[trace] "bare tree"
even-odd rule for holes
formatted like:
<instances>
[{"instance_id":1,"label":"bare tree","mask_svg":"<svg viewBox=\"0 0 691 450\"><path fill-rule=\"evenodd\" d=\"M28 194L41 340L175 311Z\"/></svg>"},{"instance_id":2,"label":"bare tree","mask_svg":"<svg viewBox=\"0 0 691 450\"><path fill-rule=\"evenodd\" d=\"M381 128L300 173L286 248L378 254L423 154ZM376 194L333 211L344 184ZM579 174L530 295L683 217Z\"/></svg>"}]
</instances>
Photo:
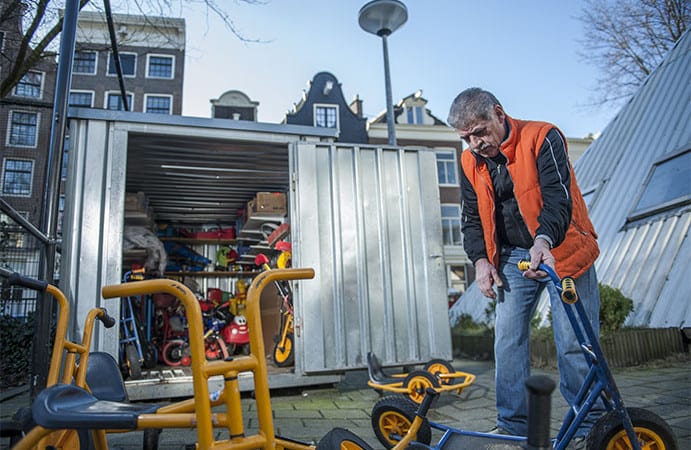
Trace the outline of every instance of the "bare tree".
<instances>
[{"instance_id":1,"label":"bare tree","mask_svg":"<svg viewBox=\"0 0 691 450\"><path fill-rule=\"evenodd\" d=\"M57 51L57 39L62 29L63 19L60 10L64 8L65 0L0 0L0 29L5 30L3 51L0 55L0 66L2 70L0 82L0 98L6 97L27 72L43 60L56 57ZM167 17L184 15L185 10L200 7L206 10L207 16L214 15L218 17L229 31L239 39L246 42L259 42L256 40L247 38L237 28L228 9L231 2L224 0L113 0L112 11L151 16ZM95 10L103 10L103 2L94 0L79 0L79 10L88 7ZM234 5L242 3L253 5L266 4L265 0L233 0Z\"/></svg>"},{"instance_id":2,"label":"bare tree","mask_svg":"<svg viewBox=\"0 0 691 450\"><path fill-rule=\"evenodd\" d=\"M584 50L580 55L587 61L599 67L603 73L596 87L595 102L599 104L611 103L616 104L628 99L659 64L667 53L687 29L691 16L691 8L689 0L586 0L580 18L585 27Z\"/></svg>"}]
</instances>

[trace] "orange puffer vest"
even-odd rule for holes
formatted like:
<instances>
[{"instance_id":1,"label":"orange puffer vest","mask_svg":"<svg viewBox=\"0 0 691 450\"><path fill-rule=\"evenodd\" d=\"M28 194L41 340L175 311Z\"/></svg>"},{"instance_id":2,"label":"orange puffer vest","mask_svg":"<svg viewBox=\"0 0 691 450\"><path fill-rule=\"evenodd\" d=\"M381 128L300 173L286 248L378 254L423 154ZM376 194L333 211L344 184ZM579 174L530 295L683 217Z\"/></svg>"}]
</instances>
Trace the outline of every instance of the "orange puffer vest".
<instances>
[{"instance_id":1,"label":"orange puffer vest","mask_svg":"<svg viewBox=\"0 0 691 450\"><path fill-rule=\"evenodd\" d=\"M501 144L501 151L507 159L507 167L514 184L514 192L522 217L533 237L539 225L538 220L543 204L543 200L537 167L537 159L539 151L550 129L555 127L549 123L517 120L506 115L511 128L509 137ZM589 218L584 200L576 182L574 170L570 167L571 178L570 189L573 207L571 222L563 242L551 251L556 259L556 271L561 276L578 277L590 268L599 254L599 248L596 240L597 235ZM490 261L497 267L499 260L495 219L494 192L491 177L486 165L480 161L470 149L462 153L462 167L477 196L478 209L482 225L486 250Z\"/></svg>"}]
</instances>

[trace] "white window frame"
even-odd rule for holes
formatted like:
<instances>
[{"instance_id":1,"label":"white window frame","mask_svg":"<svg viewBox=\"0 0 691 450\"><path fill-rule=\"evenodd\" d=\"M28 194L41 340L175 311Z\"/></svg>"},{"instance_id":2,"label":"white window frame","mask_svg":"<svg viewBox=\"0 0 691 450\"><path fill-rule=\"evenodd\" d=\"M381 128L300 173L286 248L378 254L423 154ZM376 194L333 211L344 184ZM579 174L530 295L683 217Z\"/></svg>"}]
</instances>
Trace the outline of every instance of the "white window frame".
<instances>
[{"instance_id":1,"label":"white window frame","mask_svg":"<svg viewBox=\"0 0 691 450\"><path fill-rule=\"evenodd\" d=\"M41 121L41 112L22 110L10 110L8 116L7 128L6 137L6 146L10 147L23 148L37 148L38 144L40 127ZM36 127L35 126L36 132L34 138L34 143L31 145L20 145L11 143L12 125L12 118L15 113L21 113L34 114L37 116Z\"/></svg>"},{"instance_id":2,"label":"white window frame","mask_svg":"<svg viewBox=\"0 0 691 450\"><path fill-rule=\"evenodd\" d=\"M423 107L418 105L409 105L404 107L405 111L406 122L411 125L424 125L424 116L425 116ZM412 123L409 119L409 114L413 119Z\"/></svg>"},{"instance_id":3,"label":"white window frame","mask_svg":"<svg viewBox=\"0 0 691 450\"><path fill-rule=\"evenodd\" d=\"M108 108L109 100L110 95L116 95L120 96L121 94L119 90L113 90L109 91L105 91L104 96L104 103L103 108L107 110L116 111L124 111L124 109L120 110L113 110ZM129 111L134 111L133 107L135 98L134 97L134 93L129 91L125 93L128 98Z\"/></svg>"},{"instance_id":4,"label":"white window frame","mask_svg":"<svg viewBox=\"0 0 691 450\"><path fill-rule=\"evenodd\" d=\"M123 73L123 77L128 78L136 78L137 74L138 58L138 54L135 52L118 52L120 56L127 55L134 55L134 61L133 74L131 75ZM117 73L115 67L113 67L114 73L110 73L110 65L111 55L114 61L114 56L113 52L109 52L106 67L106 77L117 77Z\"/></svg>"},{"instance_id":5,"label":"white window frame","mask_svg":"<svg viewBox=\"0 0 691 450\"><path fill-rule=\"evenodd\" d=\"M93 108L94 107L95 97L95 91L91 90L85 90L74 89L70 90L69 94L75 93L80 94L91 94L91 101L89 107ZM80 106L75 106L78 107L85 107L82 105L78 105ZM68 97L68 105L69 103L69 95ZM74 106L76 105L71 105Z\"/></svg>"},{"instance_id":6,"label":"white window frame","mask_svg":"<svg viewBox=\"0 0 691 450\"><path fill-rule=\"evenodd\" d=\"M460 177L458 159L457 150L452 147L435 147L435 159L437 164L443 162L447 168L449 164L452 164L454 170L456 182L454 183L443 183L439 182L439 173L437 173L437 179L440 187L456 187L460 186ZM440 161L438 158L438 154L448 154L450 153L454 160L444 160Z\"/></svg>"},{"instance_id":7,"label":"white window frame","mask_svg":"<svg viewBox=\"0 0 691 450\"><path fill-rule=\"evenodd\" d=\"M148 113L147 108L147 99L153 97L168 98L170 101L168 114L172 116L173 102L173 95L165 94L145 94L144 97L143 112ZM154 114L160 114L158 113L151 113Z\"/></svg>"},{"instance_id":8,"label":"white window frame","mask_svg":"<svg viewBox=\"0 0 691 450\"><path fill-rule=\"evenodd\" d=\"M340 132L340 126L339 113L340 115L339 105L335 104L313 103L313 126L317 127L317 110L320 108L335 109L336 114L335 115L336 123L336 127L318 127L320 128L335 129Z\"/></svg>"},{"instance_id":9,"label":"white window frame","mask_svg":"<svg viewBox=\"0 0 691 450\"><path fill-rule=\"evenodd\" d=\"M76 52L85 53L93 53L95 56L95 61L94 68L93 72L78 72L74 71L74 66L72 72L76 75L92 76L98 74L99 52L95 50L89 50L83 49L85 50L79 50Z\"/></svg>"},{"instance_id":10,"label":"white window frame","mask_svg":"<svg viewBox=\"0 0 691 450\"><path fill-rule=\"evenodd\" d=\"M156 79L171 80L175 79L175 68L176 60L175 55L163 54L159 54L153 53L151 54L147 54L145 78ZM153 57L166 58L171 59L172 63L171 64L171 72L170 77L153 76L149 75L150 67L150 59Z\"/></svg>"},{"instance_id":11,"label":"white window frame","mask_svg":"<svg viewBox=\"0 0 691 450\"><path fill-rule=\"evenodd\" d=\"M13 88L13 95L22 98L39 99L39 100L43 98L45 82L46 72L42 71L34 70L29 70L22 78L22 79L30 73L35 73L40 75L40 83L38 96L30 96L19 94L18 95L17 90L19 83Z\"/></svg>"},{"instance_id":12,"label":"white window frame","mask_svg":"<svg viewBox=\"0 0 691 450\"><path fill-rule=\"evenodd\" d=\"M440 206L440 215L442 223L442 239L444 247L461 247L462 245L461 217L461 205L457 203L442 203ZM458 231L460 240L457 244L444 242L443 229L444 231L444 221L449 220L455 220L458 219ZM441 213L444 207L452 207L456 209L458 213L456 217L445 216Z\"/></svg>"},{"instance_id":13,"label":"white window frame","mask_svg":"<svg viewBox=\"0 0 691 450\"><path fill-rule=\"evenodd\" d=\"M34 173L36 165L36 160L28 158L7 157L3 159L2 166L2 176L0 184L0 194L7 197L14 197L27 198L32 196L33 190ZM4 193L5 180L7 169L7 162L11 160L12 161L26 161L31 162L31 170L29 188L29 194L18 194Z\"/></svg>"},{"instance_id":14,"label":"white window frame","mask_svg":"<svg viewBox=\"0 0 691 450\"><path fill-rule=\"evenodd\" d=\"M458 291L462 294L466 291L469 285L471 284L468 279L469 277L467 264L459 263L446 263L446 270L447 288L450 294L452 288L454 291ZM463 284L462 289L457 289L451 279L455 276L459 276L451 269L454 267L461 267L463 270L463 278L462 282Z\"/></svg>"}]
</instances>

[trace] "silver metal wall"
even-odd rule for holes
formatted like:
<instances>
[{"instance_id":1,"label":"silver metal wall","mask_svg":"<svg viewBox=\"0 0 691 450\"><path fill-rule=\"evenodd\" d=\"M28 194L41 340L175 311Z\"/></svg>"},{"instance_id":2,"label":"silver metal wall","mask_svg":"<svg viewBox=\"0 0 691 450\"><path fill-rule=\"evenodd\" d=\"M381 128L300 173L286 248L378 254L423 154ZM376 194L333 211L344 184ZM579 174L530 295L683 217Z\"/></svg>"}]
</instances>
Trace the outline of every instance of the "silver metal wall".
<instances>
[{"instance_id":1,"label":"silver metal wall","mask_svg":"<svg viewBox=\"0 0 691 450\"><path fill-rule=\"evenodd\" d=\"M305 373L365 367L367 351L374 351L385 363L398 364L423 361L432 357L451 358L451 347L441 235L441 226L435 154L427 150L300 143L293 148L291 167L293 186L291 193L291 213L294 266L315 268L315 280L301 282L296 297L297 370Z\"/></svg>"},{"instance_id":2,"label":"silver metal wall","mask_svg":"<svg viewBox=\"0 0 691 450\"><path fill-rule=\"evenodd\" d=\"M65 189L65 207L63 227L63 244L61 270L61 286L70 301L72 309L70 332L81 336L83 322L89 310L96 306L105 307L114 318L119 319L119 301L115 299L104 302L99 291L103 285L120 283L125 183L125 171L127 140L127 132L114 126L112 122L100 121L72 120L70 130L70 143L68 174ZM117 355L119 338L117 326L109 331L97 324L97 332L93 338L93 347Z\"/></svg>"}]
</instances>

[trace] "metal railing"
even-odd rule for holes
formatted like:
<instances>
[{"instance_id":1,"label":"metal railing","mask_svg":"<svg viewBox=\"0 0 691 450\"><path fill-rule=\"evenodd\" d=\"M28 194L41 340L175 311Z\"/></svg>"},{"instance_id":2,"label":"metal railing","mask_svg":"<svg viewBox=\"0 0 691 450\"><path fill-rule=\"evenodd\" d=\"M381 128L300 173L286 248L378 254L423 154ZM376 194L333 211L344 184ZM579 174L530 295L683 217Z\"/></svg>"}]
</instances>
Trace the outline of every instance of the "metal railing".
<instances>
[{"instance_id":1,"label":"metal railing","mask_svg":"<svg viewBox=\"0 0 691 450\"><path fill-rule=\"evenodd\" d=\"M0 267L5 273L17 272L27 277L38 278L40 261L41 256L45 250L45 245L41 238L36 236L30 228L24 226L5 213L0 220ZM0 315L7 315L26 320L30 313L35 312L38 296L37 291L9 285L6 277L0 277Z\"/></svg>"}]
</instances>

